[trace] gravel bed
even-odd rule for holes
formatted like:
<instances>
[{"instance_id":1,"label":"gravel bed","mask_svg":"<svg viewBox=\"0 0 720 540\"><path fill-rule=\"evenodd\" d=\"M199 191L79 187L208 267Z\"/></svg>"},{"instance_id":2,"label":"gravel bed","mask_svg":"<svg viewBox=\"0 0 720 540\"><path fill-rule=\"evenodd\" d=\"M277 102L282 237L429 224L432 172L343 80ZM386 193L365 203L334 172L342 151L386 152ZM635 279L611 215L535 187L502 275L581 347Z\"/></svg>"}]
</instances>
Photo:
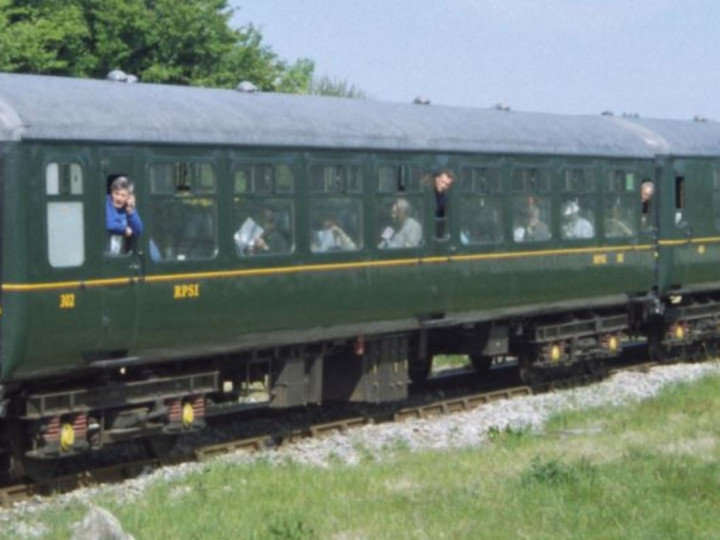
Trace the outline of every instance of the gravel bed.
<instances>
[{"instance_id":1,"label":"gravel bed","mask_svg":"<svg viewBox=\"0 0 720 540\"><path fill-rule=\"evenodd\" d=\"M294 462L310 466L327 467L331 463L355 464L371 455L376 459L381 459L400 447L416 451L475 447L486 444L490 430L505 429L541 431L546 420L554 413L609 405L620 406L652 397L667 384L693 381L708 375L720 376L720 361L699 364L682 364L656 367L646 373L622 372L591 386L554 392L535 396L520 397L484 405L470 411L428 419L416 419L397 424L392 423L367 426L317 439L306 439L292 445L257 453L239 453L217 459L233 463L251 463L259 459L268 460L273 463ZM47 501L43 499L17 504L14 508L0 511L0 536L7 534L19 537L31 537L46 534L41 523L33 523L32 514L51 505L62 506L72 503L91 504L99 495L109 493L121 500L135 500L150 485L159 481L177 480L189 473L204 468L205 464L190 463L160 469L121 484L82 489Z\"/></svg>"}]
</instances>

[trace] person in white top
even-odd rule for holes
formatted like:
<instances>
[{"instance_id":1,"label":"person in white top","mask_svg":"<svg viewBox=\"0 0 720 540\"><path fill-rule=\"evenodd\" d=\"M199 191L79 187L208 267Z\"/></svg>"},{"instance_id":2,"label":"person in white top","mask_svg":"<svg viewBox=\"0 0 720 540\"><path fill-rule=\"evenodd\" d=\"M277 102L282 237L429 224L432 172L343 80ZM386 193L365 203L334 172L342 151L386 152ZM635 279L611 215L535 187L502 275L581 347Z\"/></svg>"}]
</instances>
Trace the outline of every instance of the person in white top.
<instances>
[{"instance_id":1,"label":"person in white top","mask_svg":"<svg viewBox=\"0 0 720 540\"><path fill-rule=\"evenodd\" d=\"M564 239L588 239L595 237L594 227L590 221L580 216L580 208L578 202L570 200L566 203L563 212L563 216L562 235Z\"/></svg>"},{"instance_id":2,"label":"person in white top","mask_svg":"<svg viewBox=\"0 0 720 540\"><path fill-rule=\"evenodd\" d=\"M388 227L383 231L379 245L380 248L391 248L389 249L415 247L420 245L423 237L422 226L416 219L411 216L412 208L409 202L405 199L398 199L393 205L391 209L391 215L394 227Z\"/></svg>"}]
</instances>

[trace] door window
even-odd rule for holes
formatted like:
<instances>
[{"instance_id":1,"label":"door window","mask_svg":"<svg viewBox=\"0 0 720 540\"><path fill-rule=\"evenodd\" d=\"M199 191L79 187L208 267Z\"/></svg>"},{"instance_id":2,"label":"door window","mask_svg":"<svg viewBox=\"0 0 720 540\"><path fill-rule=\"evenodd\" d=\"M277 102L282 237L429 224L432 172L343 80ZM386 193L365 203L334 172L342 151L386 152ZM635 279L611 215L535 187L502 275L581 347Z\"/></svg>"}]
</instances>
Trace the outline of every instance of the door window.
<instances>
[{"instance_id":1,"label":"door window","mask_svg":"<svg viewBox=\"0 0 720 540\"><path fill-rule=\"evenodd\" d=\"M73 267L81 266L85 259L84 217L84 205L81 197L83 193L83 169L78 163L66 163L54 162L47 165L45 179L47 203L47 220L48 260L51 266L58 268Z\"/></svg>"}]
</instances>

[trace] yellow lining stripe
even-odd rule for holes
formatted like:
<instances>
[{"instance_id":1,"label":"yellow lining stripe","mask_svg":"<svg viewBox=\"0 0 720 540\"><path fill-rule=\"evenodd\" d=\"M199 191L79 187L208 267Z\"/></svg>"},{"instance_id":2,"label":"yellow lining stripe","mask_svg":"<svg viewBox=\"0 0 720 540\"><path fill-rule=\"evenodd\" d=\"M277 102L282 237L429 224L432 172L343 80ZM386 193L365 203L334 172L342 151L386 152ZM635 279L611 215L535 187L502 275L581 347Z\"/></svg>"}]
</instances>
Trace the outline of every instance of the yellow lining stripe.
<instances>
[{"instance_id":1,"label":"yellow lining stripe","mask_svg":"<svg viewBox=\"0 0 720 540\"><path fill-rule=\"evenodd\" d=\"M129 277L33 284L2 284L2 292L21 292L109 286L119 286L142 282L157 283L192 280L258 276L353 269L409 266L413 265L526 258L555 255L600 254L611 252L646 251L651 250L654 246L647 244L640 245L595 247L494 253L416 258L323 264L313 264L297 266L188 273L139 277Z\"/></svg>"},{"instance_id":2,"label":"yellow lining stripe","mask_svg":"<svg viewBox=\"0 0 720 540\"><path fill-rule=\"evenodd\" d=\"M694 238L690 241L694 244L701 243L716 243L720 242L720 236L715 236L717 237L708 237Z\"/></svg>"},{"instance_id":3,"label":"yellow lining stripe","mask_svg":"<svg viewBox=\"0 0 720 540\"><path fill-rule=\"evenodd\" d=\"M661 246L676 246L681 245L690 244L690 240L689 239L685 239L683 240L659 240L658 243Z\"/></svg>"},{"instance_id":4,"label":"yellow lining stripe","mask_svg":"<svg viewBox=\"0 0 720 540\"><path fill-rule=\"evenodd\" d=\"M658 243L661 246L674 246L690 244L718 243L720 243L720 236L716 236L714 237L709 237L691 238L683 239L663 240L659 240Z\"/></svg>"}]
</instances>

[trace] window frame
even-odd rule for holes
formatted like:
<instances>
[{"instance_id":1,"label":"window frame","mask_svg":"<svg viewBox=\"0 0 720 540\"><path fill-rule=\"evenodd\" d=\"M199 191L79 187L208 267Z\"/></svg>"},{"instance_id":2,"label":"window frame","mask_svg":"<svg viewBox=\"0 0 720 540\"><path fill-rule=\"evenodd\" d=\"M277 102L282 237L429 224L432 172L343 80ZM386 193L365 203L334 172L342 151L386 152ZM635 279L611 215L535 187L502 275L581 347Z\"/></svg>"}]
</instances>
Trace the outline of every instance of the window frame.
<instances>
[{"instance_id":1,"label":"window frame","mask_svg":"<svg viewBox=\"0 0 720 540\"><path fill-rule=\"evenodd\" d=\"M561 180L560 193L560 240L564 242L580 242L595 241L599 236L598 219L601 214L598 210L597 204L600 193L595 170L588 166L566 164L559 168ZM563 214L568 204L573 201L577 203L580 217L592 225L592 236L584 237L575 237L566 235L565 222ZM581 180L582 186L569 186L567 175L573 172L582 172L585 177ZM589 205L587 203L588 199L592 204L592 220L588 219L587 209Z\"/></svg>"},{"instance_id":2,"label":"window frame","mask_svg":"<svg viewBox=\"0 0 720 540\"><path fill-rule=\"evenodd\" d=\"M356 254L365 250L366 244L365 238L367 229L365 203L366 170L363 163L355 160L327 159L316 157L307 163L306 172L308 180L307 192L306 221L308 241L308 252L313 256L329 256L341 254ZM355 206L354 214L357 220L356 226L358 230L355 238L349 233L347 224L338 224L340 228L355 246L347 249L314 249L313 238L317 232L322 232L322 229L313 229L313 223L318 222L314 213L314 206L323 204L332 199L346 199L352 201ZM316 176L321 168L324 177L328 168L343 169L345 174L339 181L338 189L332 189L332 179L324 178L320 183L321 187L316 186Z\"/></svg>"},{"instance_id":3,"label":"window frame","mask_svg":"<svg viewBox=\"0 0 720 540\"><path fill-rule=\"evenodd\" d=\"M269 158L247 158L232 160L230 164L230 195L234 256L236 260L248 261L257 258L261 259L290 256L297 251L297 196L298 190L297 179L290 161ZM273 253L258 252L242 253L242 248L235 238L245 222L241 223L237 221L238 209L243 207L246 203L252 203L258 208L262 205L264 209L271 207L266 201L289 203L289 250ZM273 168L272 177L270 189L257 190L254 172L255 167ZM237 172L242 169L250 169L251 189L237 190ZM277 189L279 175L277 171L280 167L284 168L290 179L290 189Z\"/></svg>"},{"instance_id":4,"label":"window frame","mask_svg":"<svg viewBox=\"0 0 720 540\"><path fill-rule=\"evenodd\" d=\"M640 192L643 181L637 167L633 164L627 163L613 163L604 166L601 174L603 205L603 237L610 241L632 241L638 238L641 228L641 221L643 215ZM631 214L632 234L619 236L617 235L609 236L607 231L608 213L608 201L612 197L619 197L623 204L622 208L629 210ZM621 191L613 189L611 184L618 181L625 182L625 189ZM625 179L614 179L610 176L618 173L623 174ZM632 185L631 189L627 190L628 175L631 175Z\"/></svg>"},{"instance_id":5,"label":"window frame","mask_svg":"<svg viewBox=\"0 0 720 540\"><path fill-rule=\"evenodd\" d=\"M509 193L511 213L510 220L512 227L512 243L517 247L540 244L556 241L554 222L553 169L549 164L531 163L514 164L510 169L510 188ZM522 206L529 206L532 198L543 200L543 205L532 204L545 214L540 216L540 222L547 228L548 238L531 239L524 239L528 227L520 223L527 223L527 215L523 221L518 221L518 209ZM517 173L521 171L536 171L542 174L542 186L527 189L529 183L527 179L523 179L522 186L518 186ZM518 239L518 232L521 228L524 235L522 239ZM517 204L523 200L524 204Z\"/></svg>"},{"instance_id":6,"label":"window frame","mask_svg":"<svg viewBox=\"0 0 720 540\"><path fill-rule=\"evenodd\" d=\"M426 194L428 190L432 191L432 181L431 174L428 168L418 163L383 160L377 163L373 170L372 181L374 202L373 225L373 241L374 249L379 253L390 253L424 250L429 243L428 238L434 240L434 226L428 229L428 220L426 202ZM392 206L401 199L407 200L416 215L411 216L421 226L421 238L418 244L413 246L381 247L388 229L392 229L392 219L384 221L388 224L383 227L383 214L391 214ZM381 171L388 168L396 168L395 190L386 189L382 184ZM432 215L434 225L434 209Z\"/></svg>"},{"instance_id":7,"label":"window frame","mask_svg":"<svg viewBox=\"0 0 720 540\"><path fill-rule=\"evenodd\" d=\"M87 190L86 173L87 169L77 157L53 156L43 163L43 183L45 214L45 236L46 240L45 259L50 268L61 271L83 267L87 261L87 236L85 231L87 224L85 196ZM54 231L58 230L57 224L51 216L51 208L59 208L55 205L71 205L79 205L79 212L74 216L80 220L71 231L61 231L58 237L63 240L57 244L52 242L56 237ZM59 251L67 251L70 238L79 239L78 253L82 256L68 264L55 264L53 254ZM58 167L58 172L54 175L57 179L57 192L50 192L49 179L49 168L54 165ZM80 173L80 191L73 193L72 186L72 166L77 166ZM64 191L62 187L62 166L70 167L68 191ZM67 223L63 219L60 223Z\"/></svg>"},{"instance_id":8,"label":"window frame","mask_svg":"<svg viewBox=\"0 0 720 540\"><path fill-rule=\"evenodd\" d=\"M504 169L501 163L478 164L461 164L460 168L457 189L460 193L457 215L457 219L459 230L459 242L464 248L475 249L500 245L506 242L507 236L505 224L506 220L506 208L507 188L504 184ZM475 200L492 200L491 208L500 214L494 224L498 233L497 238L483 241L471 241L471 237L462 231L466 230L464 226L471 219L465 220L466 201ZM490 186L485 189L477 189L475 178L471 178L472 186L466 187L467 179L466 174L471 171L492 171L496 177L496 186Z\"/></svg>"},{"instance_id":9,"label":"window frame","mask_svg":"<svg viewBox=\"0 0 720 540\"><path fill-rule=\"evenodd\" d=\"M221 199L220 201L221 187L218 171L220 167L216 160L208 159L186 158L182 156L162 156L147 162L145 169L145 176L147 180L147 216L144 221L149 232L148 237L148 242L154 241L152 234L158 234L155 225L154 212L156 201L161 200L179 201L183 199L178 196L179 192L187 191L195 199L211 199L214 208L213 217L214 242L212 255L208 257L189 257L184 254L179 253L159 258L150 257L153 262L159 264L170 264L174 263L187 264L200 263L217 260L221 250L220 227ZM214 186L212 191L201 190L197 191L181 189L178 186L187 184L175 184L175 191L156 191L154 183L154 176L153 169L159 166L181 167L186 166L208 166L212 172ZM201 181L202 174L191 178L191 182L197 178ZM169 177L173 177L172 169ZM158 253L160 248L156 246ZM177 247L172 245L173 250Z\"/></svg>"},{"instance_id":10,"label":"window frame","mask_svg":"<svg viewBox=\"0 0 720 540\"><path fill-rule=\"evenodd\" d=\"M713 222L714 230L720 232L720 161L715 161L712 165L712 171L713 177L712 186L713 208Z\"/></svg>"}]
</instances>

